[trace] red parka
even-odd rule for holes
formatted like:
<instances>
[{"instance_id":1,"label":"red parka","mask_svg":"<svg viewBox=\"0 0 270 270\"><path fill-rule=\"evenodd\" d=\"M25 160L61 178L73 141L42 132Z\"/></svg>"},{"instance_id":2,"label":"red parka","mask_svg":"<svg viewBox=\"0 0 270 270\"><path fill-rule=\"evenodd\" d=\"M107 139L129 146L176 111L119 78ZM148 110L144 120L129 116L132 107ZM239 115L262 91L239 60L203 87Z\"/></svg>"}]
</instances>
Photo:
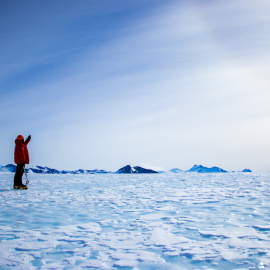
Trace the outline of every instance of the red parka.
<instances>
[{"instance_id":1,"label":"red parka","mask_svg":"<svg viewBox=\"0 0 270 270\"><path fill-rule=\"evenodd\" d=\"M29 140L24 141L16 139L15 141L15 145L14 160L16 164L22 164L23 162L27 164L29 164L29 155L27 147L27 145L29 142Z\"/></svg>"}]
</instances>

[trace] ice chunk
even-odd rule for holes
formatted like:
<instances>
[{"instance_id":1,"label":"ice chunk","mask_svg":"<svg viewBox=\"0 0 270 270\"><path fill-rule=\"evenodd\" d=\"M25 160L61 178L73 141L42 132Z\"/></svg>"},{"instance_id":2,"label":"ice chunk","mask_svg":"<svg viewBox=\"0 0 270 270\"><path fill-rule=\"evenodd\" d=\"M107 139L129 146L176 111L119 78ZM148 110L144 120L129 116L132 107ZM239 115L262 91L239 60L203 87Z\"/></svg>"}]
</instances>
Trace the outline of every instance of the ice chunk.
<instances>
[{"instance_id":1,"label":"ice chunk","mask_svg":"<svg viewBox=\"0 0 270 270\"><path fill-rule=\"evenodd\" d=\"M161 228L157 228L153 230L151 238L150 243L152 242L154 245L159 246L168 246L180 243L186 243L190 240L182 236L178 236L171 233Z\"/></svg>"}]
</instances>

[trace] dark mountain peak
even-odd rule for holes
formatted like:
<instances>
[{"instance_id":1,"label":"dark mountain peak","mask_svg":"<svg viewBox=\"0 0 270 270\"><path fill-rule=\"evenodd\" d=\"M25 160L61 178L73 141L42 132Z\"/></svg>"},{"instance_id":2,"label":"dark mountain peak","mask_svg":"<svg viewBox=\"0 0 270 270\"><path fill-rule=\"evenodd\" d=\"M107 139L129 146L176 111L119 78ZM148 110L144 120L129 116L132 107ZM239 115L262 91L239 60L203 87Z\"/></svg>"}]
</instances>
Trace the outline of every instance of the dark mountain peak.
<instances>
[{"instance_id":1,"label":"dark mountain peak","mask_svg":"<svg viewBox=\"0 0 270 270\"><path fill-rule=\"evenodd\" d=\"M10 164L8 164L4 166L0 166L2 172L3 171L16 172L16 165Z\"/></svg>"},{"instance_id":2,"label":"dark mountain peak","mask_svg":"<svg viewBox=\"0 0 270 270\"><path fill-rule=\"evenodd\" d=\"M130 165L127 165L119 169L116 173L119 174L131 174L132 173L132 169Z\"/></svg>"},{"instance_id":3,"label":"dark mountain peak","mask_svg":"<svg viewBox=\"0 0 270 270\"><path fill-rule=\"evenodd\" d=\"M35 167L41 170L45 170L46 167L38 166Z\"/></svg>"},{"instance_id":4,"label":"dark mountain peak","mask_svg":"<svg viewBox=\"0 0 270 270\"><path fill-rule=\"evenodd\" d=\"M136 166L132 168L134 169L133 173L157 173L159 172L150 169L146 169L139 166Z\"/></svg>"},{"instance_id":5,"label":"dark mountain peak","mask_svg":"<svg viewBox=\"0 0 270 270\"><path fill-rule=\"evenodd\" d=\"M196 164L189 170L187 171L198 171L198 170L206 168L207 167L205 167L201 165L196 165Z\"/></svg>"},{"instance_id":6,"label":"dark mountain peak","mask_svg":"<svg viewBox=\"0 0 270 270\"><path fill-rule=\"evenodd\" d=\"M241 172L253 172L249 169L245 169Z\"/></svg>"},{"instance_id":7,"label":"dark mountain peak","mask_svg":"<svg viewBox=\"0 0 270 270\"><path fill-rule=\"evenodd\" d=\"M126 166L120 169L115 173L120 174L124 174L141 173L159 173L155 171L150 169L146 169L139 166L132 167L129 165Z\"/></svg>"}]
</instances>

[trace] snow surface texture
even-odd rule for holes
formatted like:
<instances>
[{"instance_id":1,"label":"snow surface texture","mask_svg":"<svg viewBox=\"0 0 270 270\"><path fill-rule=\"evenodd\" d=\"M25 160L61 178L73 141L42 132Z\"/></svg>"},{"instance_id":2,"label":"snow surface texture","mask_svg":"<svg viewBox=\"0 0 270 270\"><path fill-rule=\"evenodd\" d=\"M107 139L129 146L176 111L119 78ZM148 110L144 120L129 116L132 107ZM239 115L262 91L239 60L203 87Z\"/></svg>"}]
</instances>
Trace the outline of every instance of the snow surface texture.
<instances>
[{"instance_id":1,"label":"snow surface texture","mask_svg":"<svg viewBox=\"0 0 270 270\"><path fill-rule=\"evenodd\" d=\"M270 173L260 174L252 173L202 174L192 173L141 175L31 175L28 190L12 190L13 174L1 173L0 201L1 205L0 224L0 269L163 269L270 269Z\"/></svg>"}]
</instances>

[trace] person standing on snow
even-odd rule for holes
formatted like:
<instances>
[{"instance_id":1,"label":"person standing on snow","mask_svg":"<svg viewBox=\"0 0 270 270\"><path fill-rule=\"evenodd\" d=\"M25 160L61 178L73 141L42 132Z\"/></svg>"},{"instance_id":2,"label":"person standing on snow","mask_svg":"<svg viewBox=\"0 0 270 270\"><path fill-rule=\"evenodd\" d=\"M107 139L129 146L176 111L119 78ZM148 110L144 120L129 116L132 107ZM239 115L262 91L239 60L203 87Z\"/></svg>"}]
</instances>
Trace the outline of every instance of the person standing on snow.
<instances>
[{"instance_id":1,"label":"person standing on snow","mask_svg":"<svg viewBox=\"0 0 270 270\"><path fill-rule=\"evenodd\" d=\"M27 186L22 183L22 177L24 172L25 166L25 164L29 164L29 155L28 151L27 146L31 139L31 135L28 136L26 140L27 141L24 141L24 137L22 135L18 135L17 139L15 141L15 145L14 160L17 165L16 172L14 178L14 188L17 189L23 188L27 188Z\"/></svg>"}]
</instances>

